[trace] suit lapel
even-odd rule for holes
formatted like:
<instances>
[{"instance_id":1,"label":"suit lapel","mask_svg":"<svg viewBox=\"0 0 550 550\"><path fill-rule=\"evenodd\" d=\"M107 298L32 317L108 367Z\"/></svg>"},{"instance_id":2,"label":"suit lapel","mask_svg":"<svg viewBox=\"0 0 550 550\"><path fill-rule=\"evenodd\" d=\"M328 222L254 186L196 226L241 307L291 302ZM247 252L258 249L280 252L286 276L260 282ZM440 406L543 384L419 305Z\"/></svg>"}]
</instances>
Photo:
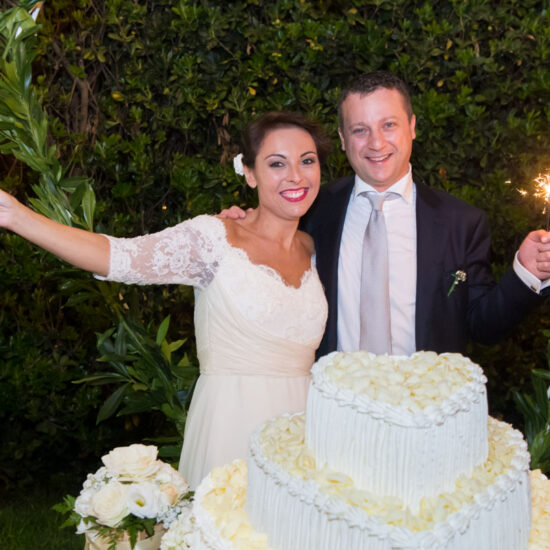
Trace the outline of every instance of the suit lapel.
<instances>
[{"instance_id":1,"label":"suit lapel","mask_svg":"<svg viewBox=\"0 0 550 550\"><path fill-rule=\"evenodd\" d=\"M326 330L321 349L330 351L335 350L337 345L338 293L338 263L340 244L349 198L353 188L354 178L350 177L335 182L328 188L324 203L323 210L319 214L321 218L315 231L316 263L319 276L324 286L329 308L329 313Z\"/></svg>"},{"instance_id":2,"label":"suit lapel","mask_svg":"<svg viewBox=\"0 0 550 550\"><path fill-rule=\"evenodd\" d=\"M416 219L417 241L417 273L416 296L415 329L416 350L426 349L430 341L430 322L434 309L435 289L440 289L442 266L445 250L445 221L440 206L440 199L430 188L421 183L416 183Z\"/></svg>"}]
</instances>

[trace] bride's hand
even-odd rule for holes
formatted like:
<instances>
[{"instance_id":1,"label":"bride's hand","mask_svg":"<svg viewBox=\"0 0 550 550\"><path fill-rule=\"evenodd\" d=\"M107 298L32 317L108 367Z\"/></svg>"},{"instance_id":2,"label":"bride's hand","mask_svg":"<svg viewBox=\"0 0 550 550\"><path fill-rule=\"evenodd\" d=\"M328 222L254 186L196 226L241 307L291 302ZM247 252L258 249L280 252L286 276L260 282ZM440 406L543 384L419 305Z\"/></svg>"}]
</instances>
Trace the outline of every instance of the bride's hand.
<instances>
[{"instance_id":1,"label":"bride's hand","mask_svg":"<svg viewBox=\"0 0 550 550\"><path fill-rule=\"evenodd\" d=\"M252 208L247 209L246 211L237 206L234 205L229 208L222 210L217 216L218 218L223 219L230 219L234 220L238 219L242 219L246 217L247 213L253 210Z\"/></svg>"},{"instance_id":2,"label":"bride's hand","mask_svg":"<svg viewBox=\"0 0 550 550\"><path fill-rule=\"evenodd\" d=\"M0 190L0 227L5 227L31 242L54 254L77 267L105 276L108 274L109 264L110 244L105 236L61 224L33 211L22 204L6 192Z\"/></svg>"},{"instance_id":3,"label":"bride's hand","mask_svg":"<svg viewBox=\"0 0 550 550\"><path fill-rule=\"evenodd\" d=\"M16 219L17 214L16 214L18 207L22 207L21 203L16 199L4 191L0 190L0 227L11 229Z\"/></svg>"}]
</instances>

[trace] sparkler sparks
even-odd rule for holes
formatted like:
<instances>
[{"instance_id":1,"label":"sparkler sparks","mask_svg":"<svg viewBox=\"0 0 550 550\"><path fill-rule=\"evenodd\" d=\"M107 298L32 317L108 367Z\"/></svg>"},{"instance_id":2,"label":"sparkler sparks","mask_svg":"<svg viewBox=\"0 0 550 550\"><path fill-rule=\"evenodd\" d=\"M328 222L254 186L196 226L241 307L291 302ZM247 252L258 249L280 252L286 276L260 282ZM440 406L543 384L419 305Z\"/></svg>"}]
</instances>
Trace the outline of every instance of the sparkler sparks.
<instances>
[{"instance_id":1,"label":"sparkler sparks","mask_svg":"<svg viewBox=\"0 0 550 550\"><path fill-rule=\"evenodd\" d=\"M519 187L517 190L523 197L527 197L530 195L535 198L543 200L544 206L542 211L542 215L546 215L546 230L549 231L550 225L550 172L544 175L540 175L533 180L535 184L533 192L531 193L525 189ZM507 181L506 183L511 183L511 181Z\"/></svg>"},{"instance_id":2,"label":"sparkler sparks","mask_svg":"<svg viewBox=\"0 0 550 550\"><path fill-rule=\"evenodd\" d=\"M534 195L536 197L540 197L544 198L544 199L547 204L550 200L550 173L545 175L541 175L534 180L536 183L536 189Z\"/></svg>"}]
</instances>

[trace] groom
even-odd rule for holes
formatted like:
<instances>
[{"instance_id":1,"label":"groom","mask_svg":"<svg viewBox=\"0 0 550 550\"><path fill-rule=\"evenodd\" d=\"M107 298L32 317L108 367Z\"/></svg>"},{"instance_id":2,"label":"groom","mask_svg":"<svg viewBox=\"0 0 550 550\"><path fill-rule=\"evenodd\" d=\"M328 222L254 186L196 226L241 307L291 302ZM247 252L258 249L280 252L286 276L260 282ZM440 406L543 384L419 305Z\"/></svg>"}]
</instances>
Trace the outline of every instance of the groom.
<instances>
[{"instance_id":1,"label":"groom","mask_svg":"<svg viewBox=\"0 0 550 550\"><path fill-rule=\"evenodd\" d=\"M379 211L384 220L387 263L389 353L409 354L417 350L432 350L438 352L465 352L469 338L485 343L492 343L518 323L541 299L541 291L550 281L550 234L541 230L530 233L521 244L512 266L496 286L491 273L489 231L485 214L480 210L438 189L428 187L414 178L409 162L415 133L415 118L406 86L396 75L384 72L363 74L341 93L338 110L340 142L356 174L322 187L318 198L305 220L304 229L314 237L317 268L329 302L329 314L326 331L317 355L323 355L334 350L351 351L362 348L362 328L373 308L361 308L363 292L368 291L369 277L362 268L362 255L374 257L364 236L373 208L369 196L390 192ZM381 290L384 285L376 283L376 288Z\"/></svg>"}]
</instances>

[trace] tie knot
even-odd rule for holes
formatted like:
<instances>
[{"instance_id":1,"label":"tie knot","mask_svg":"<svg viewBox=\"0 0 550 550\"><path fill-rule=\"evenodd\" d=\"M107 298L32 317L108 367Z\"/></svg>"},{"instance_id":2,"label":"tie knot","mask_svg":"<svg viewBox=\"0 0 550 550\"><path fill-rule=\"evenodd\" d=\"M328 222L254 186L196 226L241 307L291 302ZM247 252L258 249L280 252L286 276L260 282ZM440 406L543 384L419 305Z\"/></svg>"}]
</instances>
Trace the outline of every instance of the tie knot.
<instances>
[{"instance_id":1,"label":"tie knot","mask_svg":"<svg viewBox=\"0 0 550 550\"><path fill-rule=\"evenodd\" d=\"M396 199L399 197L399 194L394 192L387 192L380 194L373 192L362 193L367 197L370 202L372 206L373 210L381 211L384 202Z\"/></svg>"}]
</instances>

